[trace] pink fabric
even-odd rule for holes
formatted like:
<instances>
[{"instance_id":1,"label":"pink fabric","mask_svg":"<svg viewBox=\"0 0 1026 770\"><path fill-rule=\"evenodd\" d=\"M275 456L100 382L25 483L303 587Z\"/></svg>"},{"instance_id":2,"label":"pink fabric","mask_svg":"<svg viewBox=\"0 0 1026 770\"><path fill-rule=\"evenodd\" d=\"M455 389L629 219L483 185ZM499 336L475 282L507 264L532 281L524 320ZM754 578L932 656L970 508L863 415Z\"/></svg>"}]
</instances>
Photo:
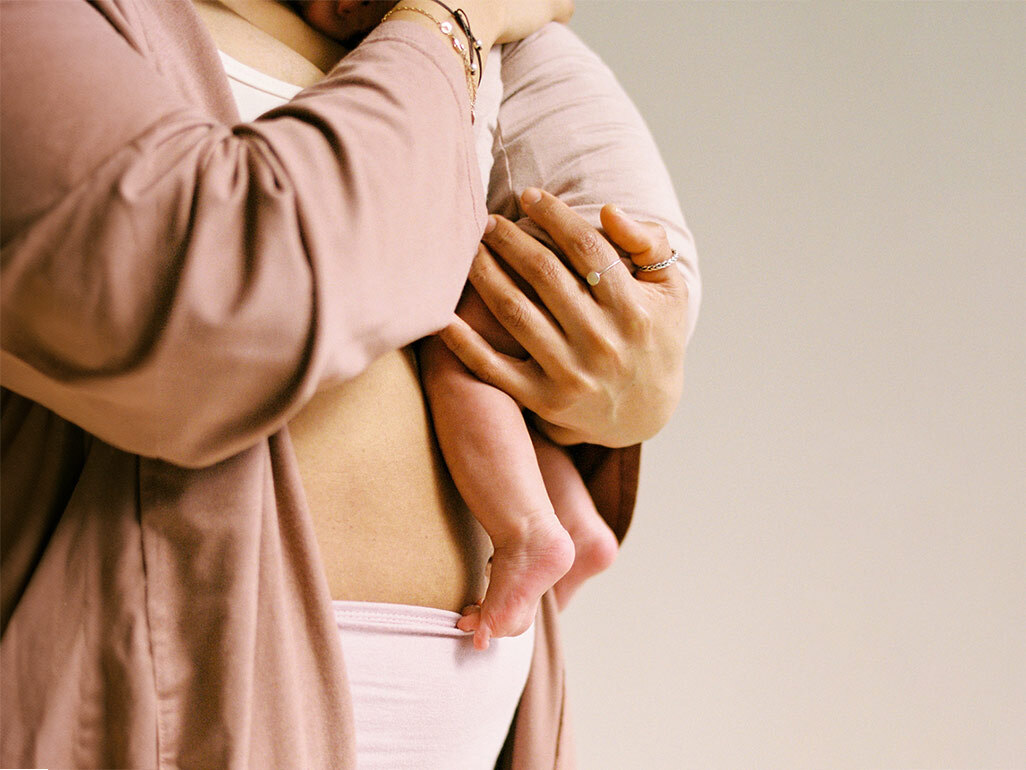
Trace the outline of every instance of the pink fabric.
<instances>
[{"instance_id":1,"label":"pink fabric","mask_svg":"<svg viewBox=\"0 0 1026 770\"><path fill-rule=\"evenodd\" d=\"M494 640L487 651L474 650L471 635L456 628L459 613L432 608L392 604L335 601L333 607L344 650L354 712L358 764L361 770L477 770L494 766L527 679L534 643L534 626L521 636Z\"/></svg>"},{"instance_id":2,"label":"pink fabric","mask_svg":"<svg viewBox=\"0 0 1026 770\"><path fill-rule=\"evenodd\" d=\"M463 71L442 37L409 22L384 24L322 82L263 120L240 125L216 50L189 2L14 2L2 8L2 282L3 486L1 763L8 766L99 767L352 767L352 710L329 596L285 423L317 387L358 373L373 358L439 328L454 308L483 227L484 214Z\"/></svg>"}]
</instances>

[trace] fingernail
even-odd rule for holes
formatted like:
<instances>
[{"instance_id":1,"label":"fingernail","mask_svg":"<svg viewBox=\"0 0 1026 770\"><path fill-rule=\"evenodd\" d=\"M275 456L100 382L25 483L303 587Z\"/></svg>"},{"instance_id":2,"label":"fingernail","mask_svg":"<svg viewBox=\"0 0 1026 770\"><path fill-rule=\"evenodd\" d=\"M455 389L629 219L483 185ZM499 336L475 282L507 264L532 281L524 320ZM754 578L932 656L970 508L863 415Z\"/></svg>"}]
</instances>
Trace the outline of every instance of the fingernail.
<instances>
[{"instance_id":1,"label":"fingernail","mask_svg":"<svg viewBox=\"0 0 1026 770\"><path fill-rule=\"evenodd\" d=\"M526 205L534 204L541 200L542 195L540 190L536 188L526 188L522 194L521 198L522 202Z\"/></svg>"},{"instance_id":2,"label":"fingernail","mask_svg":"<svg viewBox=\"0 0 1026 770\"><path fill-rule=\"evenodd\" d=\"M495 229L497 222L494 216L488 216L485 227L484 231L485 235L491 232Z\"/></svg>"}]
</instances>

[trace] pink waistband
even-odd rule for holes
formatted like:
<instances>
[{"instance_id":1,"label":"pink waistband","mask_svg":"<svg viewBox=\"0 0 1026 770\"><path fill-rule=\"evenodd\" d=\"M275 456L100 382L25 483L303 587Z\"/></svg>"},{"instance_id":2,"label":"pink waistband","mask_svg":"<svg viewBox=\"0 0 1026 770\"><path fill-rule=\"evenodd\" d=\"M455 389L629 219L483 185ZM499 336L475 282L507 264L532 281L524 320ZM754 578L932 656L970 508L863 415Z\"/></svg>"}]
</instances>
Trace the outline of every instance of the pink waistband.
<instances>
[{"instance_id":1,"label":"pink waistband","mask_svg":"<svg viewBox=\"0 0 1026 770\"><path fill-rule=\"evenodd\" d=\"M473 769L492 768L505 739L526 680L533 651L534 627L519 637L494 639L486 652L473 649L471 634L456 629L457 613L439 609L407 605L337 601L333 603L353 697L358 760L361 768Z\"/></svg>"},{"instance_id":2,"label":"pink waistband","mask_svg":"<svg viewBox=\"0 0 1026 770\"><path fill-rule=\"evenodd\" d=\"M398 634L421 635L437 635L458 638L468 635L456 627L456 623L460 617L458 613L430 607L385 603L346 601L333 601L335 619L340 629L350 629L373 630Z\"/></svg>"}]
</instances>

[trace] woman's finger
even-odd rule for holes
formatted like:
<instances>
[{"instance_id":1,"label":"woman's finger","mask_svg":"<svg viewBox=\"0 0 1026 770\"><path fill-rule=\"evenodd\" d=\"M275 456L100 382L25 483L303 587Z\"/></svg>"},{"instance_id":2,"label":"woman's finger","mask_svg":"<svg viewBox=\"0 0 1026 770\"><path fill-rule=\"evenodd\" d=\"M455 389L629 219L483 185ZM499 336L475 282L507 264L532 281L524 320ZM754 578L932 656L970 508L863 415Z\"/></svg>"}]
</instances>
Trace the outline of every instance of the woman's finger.
<instances>
[{"instance_id":1,"label":"woman's finger","mask_svg":"<svg viewBox=\"0 0 1026 770\"><path fill-rule=\"evenodd\" d=\"M522 208L529 218L545 230L566 257L577 274L590 285L594 297L605 304L625 301L631 290L630 276L614 248L599 231L578 214L557 198L546 192L529 187L521 196Z\"/></svg>"},{"instance_id":2,"label":"woman's finger","mask_svg":"<svg viewBox=\"0 0 1026 770\"><path fill-rule=\"evenodd\" d=\"M567 344L562 332L549 314L529 299L485 247L480 247L470 271L469 280L494 317L502 326L544 370L551 371L567 354Z\"/></svg>"},{"instance_id":3,"label":"woman's finger","mask_svg":"<svg viewBox=\"0 0 1026 770\"><path fill-rule=\"evenodd\" d=\"M608 204L600 211L600 218L603 228L610 240L629 254L632 262L638 266L655 265L670 259L673 253L663 227L654 222L639 222L629 217L616 207ZM635 278L650 282L675 284L684 281L678 269L671 264L665 268L651 271L634 271Z\"/></svg>"},{"instance_id":4,"label":"woman's finger","mask_svg":"<svg viewBox=\"0 0 1026 770\"><path fill-rule=\"evenodd\" d=\"M454 315L451 324L438 332L438 336L461 362L479 379L505 392L524 407L536 412L540 404L533 394L539 392L537 381L541 375L538 365L530 360L525 361L496 351L488 342L462 319Z\"/></svg>"},{"instance_id":5,"label":"woman's finger","mask_svg":"<svg viewBox=\"0 0 1026 770\"><path fill-rule=\"evenodd\" d=\"M484 234L484 243L519 275L537 294L540 301L567 335L574 335L587 324L584 318L586 303L594 301L587 294L587 287L550 249L512 222L500 216L493 216L496 225Z\"/></svg>"}]
</instances>

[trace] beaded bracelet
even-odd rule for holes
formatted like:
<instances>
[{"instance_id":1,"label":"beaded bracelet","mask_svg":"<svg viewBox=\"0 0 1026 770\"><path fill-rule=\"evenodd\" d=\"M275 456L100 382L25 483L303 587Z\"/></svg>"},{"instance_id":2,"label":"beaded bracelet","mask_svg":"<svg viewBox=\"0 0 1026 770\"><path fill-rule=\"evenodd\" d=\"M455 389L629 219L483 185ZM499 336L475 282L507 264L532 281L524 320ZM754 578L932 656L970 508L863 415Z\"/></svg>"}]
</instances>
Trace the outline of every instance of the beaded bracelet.
<instances>
[{"instance_id":1,"label":"beaded bracelet","mask_svg":"<svg viewBox=\"0 0 1026 770\"><path fill-rule=\"evenodd\" d=\"M477 58L476 64L471 57L471 72L478 75L478 86L483 78L483 64L481 54L483 43L473 33L470 26L469 19L463 9L457 8L454 10L441 0L430 0L440 6L456 20L473 49L473 53Z\"/></svg>"},{"instance_id":2,"label":"beaded bracelet","mask_svg":"<svg viewBox=\"0 0 1026 770\"><path fill-rule=\"evenodd\" d=\"M420 8L397 5L384 15L380 22L384 23L394 13L398 11L408 11L417 13L426 17L436 24L438 28L451 42L453 49L458 53L464 66L467 84L472 123L474 122L477 84L475 84L473 74L481 69L473 62L472 54L467 54L468 46L455 35L453 23L446 21L439 21L431 14ZM471 46L477 50L478 59L480 60L479 41L468 36ZM469 30L469 24L465 28L461 22L461 31Z\"/></svg>"}]
</instances>

